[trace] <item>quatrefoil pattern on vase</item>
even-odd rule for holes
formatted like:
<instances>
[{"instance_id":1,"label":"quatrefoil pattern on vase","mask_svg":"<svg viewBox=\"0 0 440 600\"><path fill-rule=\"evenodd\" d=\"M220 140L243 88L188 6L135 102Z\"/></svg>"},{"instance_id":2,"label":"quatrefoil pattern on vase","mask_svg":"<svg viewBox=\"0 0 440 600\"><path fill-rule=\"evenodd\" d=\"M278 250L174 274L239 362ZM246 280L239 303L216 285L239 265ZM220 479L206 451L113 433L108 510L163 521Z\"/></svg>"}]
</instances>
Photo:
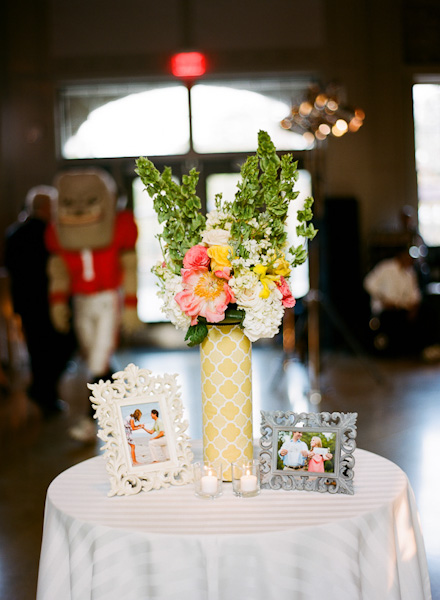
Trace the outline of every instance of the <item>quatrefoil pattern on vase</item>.
<instances>
[{"instance_id":1,"label":"quatrefoil pattern on vase","mask_svg":"<svg viewBox=\"0 0 440 600\"><path fill-rule=\"evenodd\" d=\"M230 480L230 463L242 459L252 460L253 456L252 433L252 390L251 367L251 343L238 325L209 325L209 333L201 345L202 409L204 460L223 463L223 479Z\"/></svg>"}]
</instances>

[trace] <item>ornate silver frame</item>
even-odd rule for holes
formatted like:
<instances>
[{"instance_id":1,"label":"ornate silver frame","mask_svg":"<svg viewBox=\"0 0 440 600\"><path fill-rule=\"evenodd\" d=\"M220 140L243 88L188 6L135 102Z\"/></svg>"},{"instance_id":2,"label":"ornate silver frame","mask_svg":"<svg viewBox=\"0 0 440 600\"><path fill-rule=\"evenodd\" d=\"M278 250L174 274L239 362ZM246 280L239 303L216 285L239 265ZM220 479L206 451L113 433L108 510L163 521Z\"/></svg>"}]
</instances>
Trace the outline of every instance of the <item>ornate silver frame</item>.
<instances>
[{"instance_id":1,"label":"ornate silver frame","mask_svg":"<svg viewBox=\"0 0 440 600\"><path fill-rule=\"evenodd\" d=\"M357 431L356 427L357 413L324 412L320 413L302 413L275 411L261 411L261 433L260 444L261 484L262 488L354 494L353 481L355 460L353 454L356 447L355 439ZM283 432L292 432L298 430L309 433L317 433L326 435L335 434L335 451L333 457L333 471L321 473L302 471L288 471L280 469L277 464L278 460L278 444L279 434Z\"/></svg>"},{"instance_id":2,"label":"ornate silver frame","mask_svg":"<svg viewBox=\"0 0 440 600\"><path fill-rule=\"evenodd\" d=\"M132 495L142 491L148 491L172 485L183 485L193 481L192 465L193 455L191 449L189 437L185 432L189 423L183 420L183 408L180 396L180 388L177 383L177 375L168 374L153 376L151 371L130 364L123 370L112 375L113 381L109 380L87 385L92 391L90 398L99 425L98 436L104 443L103 447L106 464L106 469L109 475L111 488L108 495ZM170 459L165 461L141 466L132 466L122 416L122 407L148 405L150 409L152 403L159 404L164 425Z\"/></svg>"}]
</instances>

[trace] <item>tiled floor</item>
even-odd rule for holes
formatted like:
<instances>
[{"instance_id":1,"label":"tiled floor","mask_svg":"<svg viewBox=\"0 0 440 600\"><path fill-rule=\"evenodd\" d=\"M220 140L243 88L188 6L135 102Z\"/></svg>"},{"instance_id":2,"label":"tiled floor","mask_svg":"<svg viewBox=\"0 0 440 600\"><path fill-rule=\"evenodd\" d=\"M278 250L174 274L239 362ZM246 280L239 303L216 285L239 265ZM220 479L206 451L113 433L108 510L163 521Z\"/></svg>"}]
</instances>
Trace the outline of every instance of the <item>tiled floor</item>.
<instances>
[{"instance_id":1,"label":"tiled floor","mask_svg":"<svg viewBox=\"0 0 440 600\"><path fill-rule=\"evenodd\" d=\"M259 410L325 411L358 412L358 446L394 460L407 473L415 492L424 533L434 599L440 599L440 513L438 506L440 487L437 473L440 412L440 365L424 365L411 360L384 360L365 363L350 355L331 353L323 356L321 380L322 402L312 406L307 399L308 378L306 368L297 360L284 362L280 350L262 346L253 349L254 425L258 435ZM70 413L42 422L36 408L31 405L23 394L23 379L13 380L13 393L0 395L0 597L4 600L33 600L35 595L46 489L52 479L63 470L99 452L99 445L84 447L68 439L67 428L88 406L86 378L81 362L72 363L62 382L62 394L70 407ZM182 396L190 426L189 433L194 438L201 438L200 383L198 350L147 350L137 348L121 350L116 357L116 369L123 369L130 361L159 373L178 373Z\"/></svg>"}]
</instances>

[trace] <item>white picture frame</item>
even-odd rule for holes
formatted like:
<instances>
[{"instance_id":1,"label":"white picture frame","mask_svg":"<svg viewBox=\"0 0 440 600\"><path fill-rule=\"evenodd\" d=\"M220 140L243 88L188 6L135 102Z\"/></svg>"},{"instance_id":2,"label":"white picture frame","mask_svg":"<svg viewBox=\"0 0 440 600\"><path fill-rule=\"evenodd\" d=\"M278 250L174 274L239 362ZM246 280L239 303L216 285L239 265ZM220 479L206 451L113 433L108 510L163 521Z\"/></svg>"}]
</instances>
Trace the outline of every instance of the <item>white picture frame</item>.
<instances>
[{"instance_id":1,"label":"white picture frame","mask_svg":"<svg viewBox=\"0 0 440 600\"><path fill-rule=\"evenodd\" d=\"M261 465L261 488L314 491L322 492L354 494L353 480L355 460L353 454L356 447L356 427L357 413L324 412L320 413L302 413L275 411L261 411L260 461ZM315 453L311 442L312 438L319 438L321 445L330 451L325 456L319 451Z\"/></svg>"},{"instance_id":2,"label":"white picture frame","mask_svg":"<svg viewBox=\"0 0 440 600\"><path fill-rule=\"evenodd\" d=\"M95 411L94 417L98 422L98 436L104 443L103 447L107 470L110 480L109 496L120 495L131 495L174 485L184 485L193 481L192 461L193 457L189 436L185 433L189 423L183 419L183 407L176 374L153 375L149 370L140 368L130 363L124 370L113 374L112 380L87 385L92 392L90 400Z\"/></svg>"}]
</instances>

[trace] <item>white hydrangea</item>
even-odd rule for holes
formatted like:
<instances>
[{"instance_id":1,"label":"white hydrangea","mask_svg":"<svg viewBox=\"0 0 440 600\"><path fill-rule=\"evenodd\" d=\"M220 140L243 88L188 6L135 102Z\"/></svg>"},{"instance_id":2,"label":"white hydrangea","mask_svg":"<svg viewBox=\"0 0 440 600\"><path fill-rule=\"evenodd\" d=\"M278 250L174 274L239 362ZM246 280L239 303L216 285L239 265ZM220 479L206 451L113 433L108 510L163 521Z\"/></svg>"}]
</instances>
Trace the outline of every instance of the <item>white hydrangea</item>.
<instances>
[{"instance_id":1,"label":"white hydrangea","mask_svg":"<svg viewBox=\"0 0 440 600\"><path fill-rule=\"evenodd\" d=\"M246 269L239 273L238 275L236 270L236 274L229 280L228 284L233 290L235 295L241 295L245 304L252 303L254 295L256 292L256 288L259 284L259 278L257 274L250 270Z\"/></svg>"},{"instance_id":2,"label":"white hydrangea","mask_svg":"<svg viewBox=\"0 0 440 600\"><path fill-rule=\"evenodd\" d=\"M263 287L257 275L251 271L238 277L231 278L229 284L233 291L237 302L237 308L245 310L245 317L243 321L244 333L252 343L262 338L272 338L278 333L284 312L284 308L281 301L282 295L278 288L274 285L268 298L261 298L260 293Z\"/></svg>"},{"instance_id":3,"label":"white hydrangea","mask_svg":"<svg viewBox=\"0 0 440 600\"><path fill-rule=\"evenodd\" d=\"M283 306L280 300L276 298L274 293L272 292L268 299L261 299L259 307L255 309L251 308L247 309L245 317L243 321L244 332L249 339L253 342L263 338L272 338L278 333L282 320L284 312Z\"/></svg>"},{"instance_id":4,"label":"white hydrangea","mask_svg":"<svg viewBox=\"0 0 440 600\"><path fill-rule=\"evenodd\" d=\"M183 289L181 276L175 274L165 269L162 269L160 288L157 293L158 297L162 299L161 311L176 328L186 331L190 325L191 321L191 317L187 316L181 309L175 300L175 295ZM160 268L156 268L157 275Z\"/></svg>"}]
</instances>

